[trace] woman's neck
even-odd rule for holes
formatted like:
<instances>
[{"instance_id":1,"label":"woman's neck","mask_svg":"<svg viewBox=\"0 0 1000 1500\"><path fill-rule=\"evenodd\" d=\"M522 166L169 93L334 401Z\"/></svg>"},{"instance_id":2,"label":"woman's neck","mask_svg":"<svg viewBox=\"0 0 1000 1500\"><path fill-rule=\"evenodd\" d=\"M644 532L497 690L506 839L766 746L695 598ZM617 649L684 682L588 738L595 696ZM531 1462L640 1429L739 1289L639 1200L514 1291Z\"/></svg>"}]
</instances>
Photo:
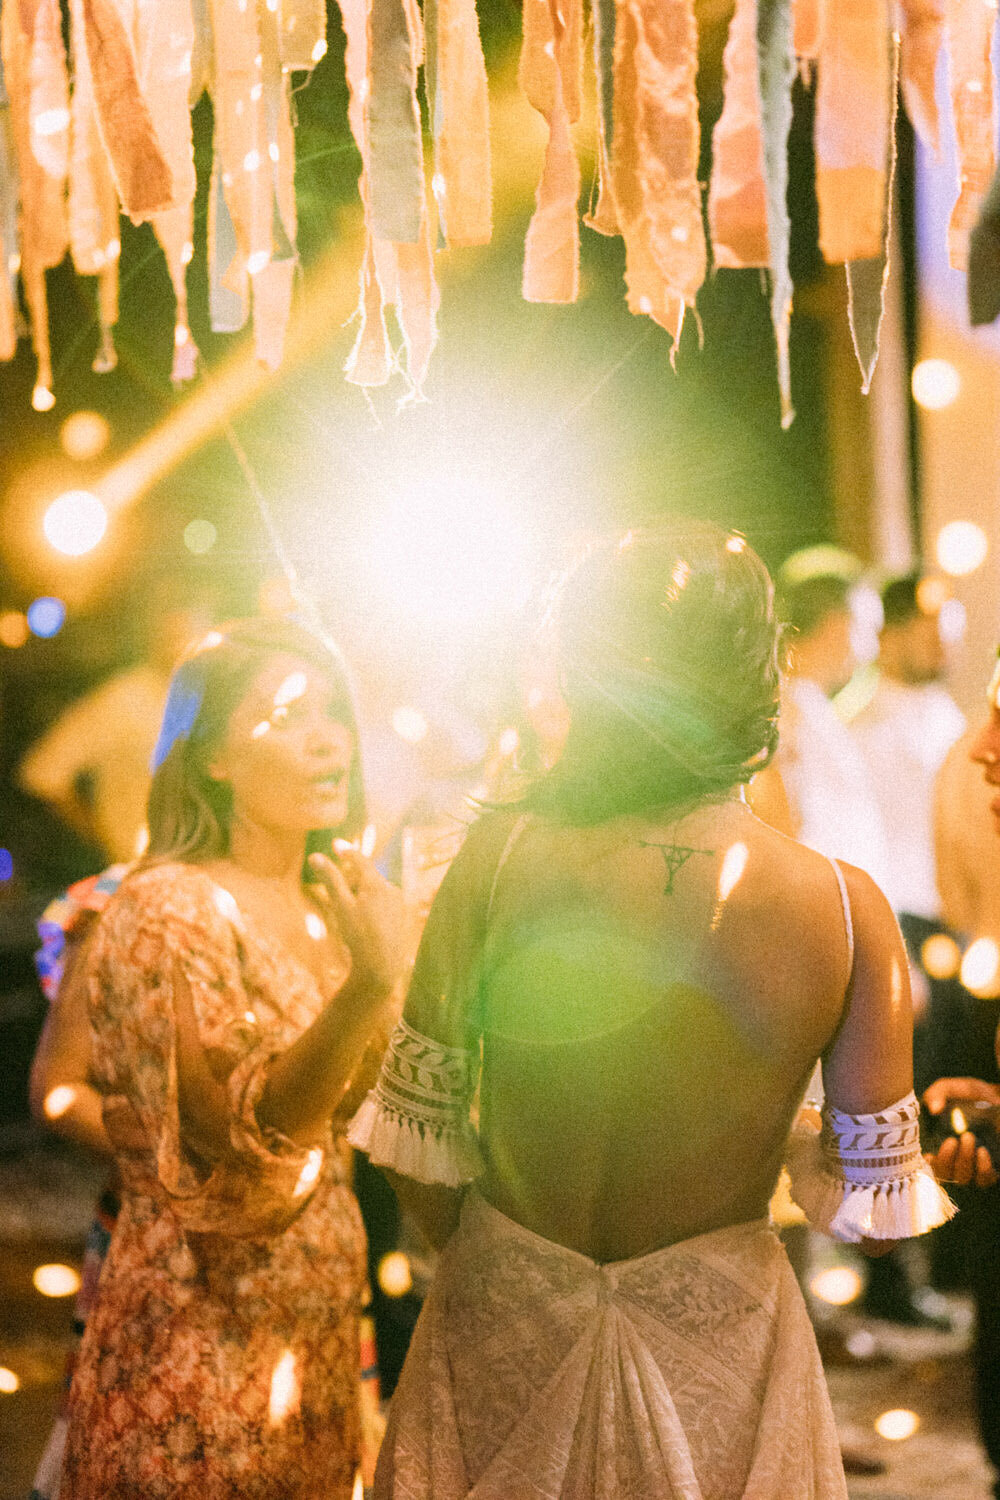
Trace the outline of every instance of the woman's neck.
<instances>
[{"instance_id":1,"label":"woman's neck","mask_svg":"<svg viewBox=\"0 0 1000 1500\"><path fill-rule=\"evenodd\" d=\"M236 814L230 826L228 858L229 862L244 872L280 885L298 888L301 884L303 863L306 851L306 835L300 832L270 828Z\"/></svg>"}]
</instances>

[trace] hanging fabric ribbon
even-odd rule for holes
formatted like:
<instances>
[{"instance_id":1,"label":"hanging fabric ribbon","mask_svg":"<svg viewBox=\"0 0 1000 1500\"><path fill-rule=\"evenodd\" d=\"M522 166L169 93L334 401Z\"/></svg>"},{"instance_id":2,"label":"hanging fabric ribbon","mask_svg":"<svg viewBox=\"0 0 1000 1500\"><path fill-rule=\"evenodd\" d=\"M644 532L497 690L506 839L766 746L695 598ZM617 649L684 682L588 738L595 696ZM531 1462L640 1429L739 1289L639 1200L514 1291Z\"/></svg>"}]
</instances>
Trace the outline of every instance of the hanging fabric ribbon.
<instances>
[{"instance_id":1,"label":"hanging fabric ribbon","mask_svg":"<svg viewBox=\"0 0 1000 1500\"><path fill-rule=\"evenodd\" d=\"M615 46L613 161L615 199L626 250L626 285L629 310L648 315L671 334L675 356L686 308L694 306L696 294L704 279L707 259L698 171L700 133L696 90L697 38L693 0L619 0Z\"/></svg>"},{"instance_id":2,"label":"hanging fabric ribbon","mask_svg":"<svg viewBox=\"0 0 1000 1500\"><path fill-rule=\"evenodd\" d=\"M71 112L71 147L69 169L69 241L74 267L79 274L98 277L99 346L92 368L101 374L114 368L118 361L112 332L118 318L118 270L120 254L119 216L120 205L110 164L99 134L95 98L85 42L82 0L70 0L70 32L74 79Z\"/></svg>"},{"instance_id":3,"label":"hanging fabric ribbon","mask_svg":"<svg viewBox=\"0 0 1000 1500\"><path fill-rule=\"evenodd\" d=\"M597 144L598 196L596 207L584 220L590 228L603 235L615 235L619 233L617 214L615 206L611 164L611 148L614 124L614 58L616 21L615 0L592 0L593 52L597 91Z\"/></svg>"},{"instance_id":4,"label":"hanging fabric ribbon","mask_svg":"<svg viewBox=\"0 0 1000 1500\"><path fill-rule=\"evenodd\" d=\"M125 212L137 220L148 218L153 212L167 208L174 200L174 182L150 115L128 26L115 0L82 0L83 38L90 67L99 126Z\"/></svg>"},{"instance_id":5,"label":"hanging fabric ribbon","mask_svg":"<svg viewBox=\"0 0 1000 1500\"><path fill-rule=\"evenodd\" d=\"M819 60L815 123L816 184L819 213L819 241L824 258L831 263L874 258L881 254L888 154L889 103L888 0L837 0L827 11Z\"/></svg>"},{"instance_id":6,"label":"hanging fabric ribbon","mask_svg":"<svg viewBox=\"0 0 1000 1500\"><path fill-rule=\"evenodd\" d=\"M811 65L818 56L822 45L827 0L793 0L792 15L793 50L802 67L803 74L807 81L811 72Z\"/></svg>"},{"instance_id":7,"label":"hanging fabric ribbon","mask_svg":"<svg viewBox=\"0 0 1000 1500\"><path fill-rule=\"evenodd\" d=\"M527 231L522 281L523 298L530 302L569 303L576 300L579 290L579 225L577 208L580 190L580 169L569 128L580 114L582 55L581 0L566 0L565 11L559 0L525 0L519 77L528 102L546 118L549 131L542 174L536 193L536 206Z\"/></svg>"},{"instance_id":8,"label":"hanging fabric ribbon","mask_svg":"<svg viewBox=\"0 0 1000 1500\"><path fill-rule=\"evenodd\" d=\"M19 318L16 296L17 277L19 266L18 237L18 202L19 192L10 104L4 83L3 52L0 46L0 361L6 361L14 357L19 335Z\"/></svg>"},{"instance_id":9,"label":"hanging fabric ribbon","mask_svg":"<svg viewBox=\"0 0 1000 1500\"><path fill-rule=\"evenodd\" d=\"M950 90L955 129L959 175L959 194L951 216L948 232L949 260L955 269L965 269L968 256L968 238L994 174L997 125L992 55L992 45L998 0L947 0L947 22L950 65Z\"/></svg>"},{"instance_id":10,"label":"hanging fabric ribbon","mask_svg":"<svg viewBox=\"0 0 1000 1500\"><path fill-rule=\"evenodd\" d=\"M789 0L758 0L757 31L757 61L762 113L762 126L771 284L771 319L775 337L782 427L787 429L794 419L791 392L789 339L793 289L789 266L790 225L787 206L788 170L788 139L792 117L792 88L795 72Z\"/></svg>"},{"instance_id":11,"label":"hanging fabric ribbon","mask_svg":"<svg viewBox=\"0 0 1000 1500\"><path fill-rule=\"evenodd\" d=\"M724 57L724 106L712 136L712 169L708 201L708 214L715 264L721 267L767 267L770 262L759 84L757 73L757 0L736 0Z\"/></svg>"},{"instance_id":12,"label":"hanging fabric ribbon","mask_svg":"<svg viewBox=\"0 0 1000 1500\"><path fill-rule=\"evenodd\" d=\"M61 262L68 246L66 195L69 113L66 62L62 40L58 0L8 0L0 9L0 40L20 192L20 266L38 371L31 401L36 410L49 410L54 405L45 271Z\"/></svg>"},{"instance_id":13,"label":"hanging fabric ribbon","mask_svg":"<svg viewBox=\"0 0 1000 1500\"><path fill-rule=\"evenodd\" d=\"M895 131L898 99L900 52L898 39L894 36L890 43L891 53L889 95L890 125L886 144L888 156L883 224L883 246L881 255L871 260L848 262L845 267L848 291L848 316L853 345L862 375L862 393L868 394L878 359L881 328L885 310L885 295L890 269L893 217L893 194L897 156Z\"/></svg>"},{"instance_id":14,"label":"hanging fabric ribbon","mask_svg":"<svg viewBox=\"0 0 1000 1500\"><path fill-rule=\"evenodd\" d=\"M901 88L908 116L922 142L937 156L940 150L940 126L936 87L938 60L945 33L945 0L899 0L901 47Z\"/></svg>"},{"instance_id":15,"label":"hanging fabric ribbon","mask_svg":"<svg viewBox=\"0 0 1000 1500\"><path fill-rule=\"evenodd\" d=\"M448 246L469 246L489 243L492 233L492 186L488 84L475 0L432 0L424 12L433 14L434 34L428 27L426 79L434 147L433 187L442 232Z\"/></svg>"}]
</instances>

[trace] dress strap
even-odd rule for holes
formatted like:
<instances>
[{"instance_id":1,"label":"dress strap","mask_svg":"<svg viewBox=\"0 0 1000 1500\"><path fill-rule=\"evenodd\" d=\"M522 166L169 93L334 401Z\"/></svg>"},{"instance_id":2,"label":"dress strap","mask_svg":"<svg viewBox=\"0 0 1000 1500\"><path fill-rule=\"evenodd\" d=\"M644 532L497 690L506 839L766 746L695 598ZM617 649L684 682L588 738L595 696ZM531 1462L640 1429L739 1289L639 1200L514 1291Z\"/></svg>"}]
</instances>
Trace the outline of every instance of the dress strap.
<instances>
[{"instance_id":1,"label":"dress strap","mask_svg":"<svg viewBox=\"0 0 1000 1500\"><path fill-rule=\"evenodd\" d=\"M504 845L494 873L490 888L486 909L486 925L490 922L500 875L529 820L530 814L525 813L518 817L513 826Z\"/></svg>"},{"instance_id":2,"label":"dress strap","mask_svg":"<svg viewBox=\"0 0 1000 1500\"><path fill-rule=\"evenodd\" d=\"M828 860L835 874L841 899L847 944L848 966L848 978L845 990L849 988L853 975L854 951L854 928L850 901L845 879L839 863L833 859Z\"/></svg>"}]
</instances>

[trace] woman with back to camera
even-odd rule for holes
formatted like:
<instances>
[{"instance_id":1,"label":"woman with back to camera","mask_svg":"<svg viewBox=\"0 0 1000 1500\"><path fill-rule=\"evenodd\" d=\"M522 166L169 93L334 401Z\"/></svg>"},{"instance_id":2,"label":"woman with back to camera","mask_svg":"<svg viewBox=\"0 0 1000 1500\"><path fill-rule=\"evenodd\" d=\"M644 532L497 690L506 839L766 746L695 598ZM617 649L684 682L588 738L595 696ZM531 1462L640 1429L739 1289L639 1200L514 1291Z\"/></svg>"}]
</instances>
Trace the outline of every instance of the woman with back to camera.
<instances>
[{"instance_id":1,"label":"woman with back to camera","mask_svg":"<svg viewBox=\"0 0 1000 1500\"><path fill-rule=\"evenodd\" d=\"M365 1241L343 1142L350 1080L362 1067L396 976L399 909L389 886L350 848L333 860L309 851L361 832L364 806L354 714L342 662L327 642L291 621L247 620L212 631L173 674L149 802L150 851L104 912L89 952L93 1071L120 1170L122 1206L71 1390L62 1500L229 1500L350 1500L359 1456L357 1311L366 1277ZM127 1139L114 1138L123 1099L133 1120Z\"/></svg>"},{"instance_id":2,"label":"woman with back to camera","mask_svg":"<svg viewBox=\"0 0 1000 1500\"><path fill-rule=\"evenodd\" d=\"M911 1084L911 1026L905 954L889 906L866 874L836 865L757 821L740 789L774 752L780 645L768 573L743 539L699 522L665 519L597 548L563 583L558 612L560 664L571 724L562 758L513 809L489 811L472 829L432 908L402 1019L375 1088L352 1126L351 1139L382 1164L445 1248L391 1410L374 1493L388 1500L834 1500L846 1493L833 1418L811 1327L795 1279L766 1217L792 1125L817 1058L822 1055L827 1093L824 1139L804 1133L793 1173L797 1195L817 1223L846 1240L889 1242L940 1223L951 1208L920 1157ZM469 1116L479 1086L478 1133Z\"/></svg>"}]
</instances>

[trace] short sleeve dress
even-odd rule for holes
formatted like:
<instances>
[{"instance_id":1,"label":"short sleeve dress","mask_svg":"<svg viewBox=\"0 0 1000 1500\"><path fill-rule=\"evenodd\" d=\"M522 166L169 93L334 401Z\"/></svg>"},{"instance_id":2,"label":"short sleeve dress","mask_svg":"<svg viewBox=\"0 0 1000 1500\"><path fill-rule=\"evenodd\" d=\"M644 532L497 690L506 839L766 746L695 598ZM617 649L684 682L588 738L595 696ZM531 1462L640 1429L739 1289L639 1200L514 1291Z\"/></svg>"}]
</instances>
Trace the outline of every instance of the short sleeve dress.
<instances>
[{"instance_id":1,"label":"short sleeve dress","mask_svg":"<svg viewBox=\"0 0 1000 1500\"><path fill-rule=\"evenodd\" d=\"M354 1090L322 1143L308 1149L259 1124L255 1112L271 1059L294 1041L327 1003L312 974L282 946L246 929L233 898L195 866L167 862L132 875L108 907L94 942L90 988L95 1081L108 1100L127 1098L147 1137L146 1148L119 1150L123 1205L71 1388L62 1500L348 1500L352 1493L359 1453L357 1316L366 1278L366 1237L349 1178L350 1156L343 1139ZM231 1154L214 1167L193 1153L180 1133L173 989L180 974L189 985L206 1057L229 1096ZM342 975L331 975L331 995L349 970L345 949Z\"/></svg>"}]
</instances>

